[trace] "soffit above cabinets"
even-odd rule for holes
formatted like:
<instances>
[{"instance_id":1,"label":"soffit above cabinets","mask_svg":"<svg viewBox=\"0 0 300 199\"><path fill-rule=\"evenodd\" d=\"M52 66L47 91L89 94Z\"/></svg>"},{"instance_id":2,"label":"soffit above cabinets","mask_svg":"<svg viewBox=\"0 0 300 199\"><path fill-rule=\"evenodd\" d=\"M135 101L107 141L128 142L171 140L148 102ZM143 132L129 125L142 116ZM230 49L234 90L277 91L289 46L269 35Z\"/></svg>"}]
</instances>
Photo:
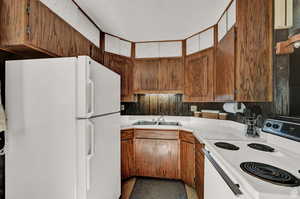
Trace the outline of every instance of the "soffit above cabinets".
<instances>
[{"instance_id":1,"label":"soffit above cabinets","mask_svg":"<svg viewBox=\"0 0 300 199\"><path fill-rule=\"evenodd\" d=\"M142 41L180 40L188 37L192 34L204 29L216 23L219 18L226 7L229 4L230 0L156 0L74 0L95 22L103 31L135 42Z\"/></svg>"}]
</instances>

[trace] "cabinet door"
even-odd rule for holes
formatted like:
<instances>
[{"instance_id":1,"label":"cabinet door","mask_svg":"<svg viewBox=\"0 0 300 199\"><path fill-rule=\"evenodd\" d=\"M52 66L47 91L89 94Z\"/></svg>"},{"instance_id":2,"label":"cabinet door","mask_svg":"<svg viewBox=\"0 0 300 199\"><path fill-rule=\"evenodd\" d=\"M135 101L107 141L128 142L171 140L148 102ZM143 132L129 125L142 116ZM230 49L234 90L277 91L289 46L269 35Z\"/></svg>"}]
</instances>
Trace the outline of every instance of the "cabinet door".
<instances>
[{"instance_id":1,"label":"cabinet door","mask_svg":"<svg viewBox=\"0 0 300 199\"><path fill-rule=\"evenodd\" d=\"M136 176L143 176L174 179L179 179L179 163L178 156L179 146L177 140L166 140L144 139L135 139L135 154Z\"/></svg>"},{"instance_id":2,"label":"cabinet door","mask_svg":"<svg viewBox=\"0 0 300 199\"><path fill-rule=\"evenodd\" d=\"M273 71L272 67L273 49L273 14L272 5L273 1L269 0L268 1L254 0L244 0L240 1L237 1L237 49L236 80L236 87L237 91L236 96L236 101L249 102L270 102L273 98L273 90L272 79Z\"/></svg>"},{"instance_id":3,"label":"cabinet door","mask_svg":"<svg viewBox=\"0 0 300 199\"><path fill-rule=\"evenodd\" d=\"M218 44L217 46L216 61L216 71L215 96L215 100L218 101L233 101L234 99L234 93L235 87L234 83L235 73L235 28L233 27Z\"/></svg>"},{"instance_id":4,"label":"cabinet door","mask_svg":"<svg viewBox=\"0 0 300 199\"><path fill-rule=\"evenodd\" d=\"M120 56L118 55L106 52L105 51L104 58L104 65L111 69L113 71L120 74L121 72L121 68L122 62Z\"/></svg>"},{"instance_id":5,"label":"cabinet door","mask_svg":"<svg viewBox=\"0 0 300 199\"><path fill-rule=\"evenodd\" d=\"M275 17L274 21L274 25L275 29L284 29L291 28L293 25L293 0L275 0L274 11L274 17Z\"/></svg>"},{"instance_id":6,"label":"cabinet door","mask_svg":"<svg viewBox=\"0 0 300 199\"><path fill-rule=\"evenodd\" d=\"M37 47L56 56L74 56L76 49L75 45L74 38L75 30L64 22L61 18L57 17L53 12L49 12L49 9L39 1L30 0L30 5L31 9L28 20L28 27L30 27L30 32L27 37L30 45ZM78 55L89 55L89 52L85 53L81 53ZM89 50L89 45L87 45L87 49ZM86 47L86 45L83 46Z\"/></svg>"},{"instance_id":7,"label":"cabinet door","mask_svg":"<svg viewBox=\"0 0 300 199\"><path fill-rule=\"evenodd\" d=\"M205 157L203 151L202 153L202 148L205 146L196 141L195 148L196 151L195 156L195 187L198 197L198 199L204 199L204 175Z\"/></svg>"},{"instance_id":8,"label":"cabinet door","mask_svg":"<svg viewBox=\"0 0 300 199\"><path fill-rule=\"evenodd\" d=\"M122 140L121 143L121 173L122 179L125 179L130 177L134 175L134 156L133 139L128 139L130 140Z\"/></svg>"},{"instance_id":9,"label":"cabinet door","mask_svg":"<svg viewBox=\"0 0 300 199\"><path fill-rule=\"evenodd\" d=\"M183 63L182 58L162 58L161 60L160 58L159 75L159 90L171 93L183 93L183 85L184 81L183 68Z\"/></svg>"},{"instance_id":10,"label":"cabinet door","mask_svg":"<svg viewBox=\"0 0 300 199\"><path fill-rule=\"evenodd\" d=\"M181 161L181 179L187 184L193 187L195 186L195 145L192 143L181 141L180 151Z\"/></svg>"},{"instance_id":11,"label":"cabinet door","mask_svg":"<svg viewBox=\"0 0 300 199\"><path fill-rule=\"evenodd\" d=\"M133 62L131 58L127 58L123 57L123 61L119 64L121 64L120 69L121 67L121 101L124 102L135 102L136 100L136 98L133 92L133 78L134 80L133 73L134 72L133 69L134 69Z\"/></svg>"},{"instance_id":12,"label":"cabinet door","mask_svg":"<svg viewBox=\"0 0 300 199\"><path fill-rule=\"evenodd\" d=\"M202 102L213 101L214 87L213 89L214 75L214 48L210 48L200 52L186 57L185 72L185 78L184 101L186 102Z\"/></svg>"},{"instance_id":13,"label":"cabinet door","mask_svg":"<svg viewBox=\"0 0 300 199\"><path fill-rule=\"evenodd\" d=\"M159 89L159 59L144 59L142 60L135 60L134 71L134 89L136 93L141 93L151 91L156 91L156 93Z\"/></svg>"}]
</instances>

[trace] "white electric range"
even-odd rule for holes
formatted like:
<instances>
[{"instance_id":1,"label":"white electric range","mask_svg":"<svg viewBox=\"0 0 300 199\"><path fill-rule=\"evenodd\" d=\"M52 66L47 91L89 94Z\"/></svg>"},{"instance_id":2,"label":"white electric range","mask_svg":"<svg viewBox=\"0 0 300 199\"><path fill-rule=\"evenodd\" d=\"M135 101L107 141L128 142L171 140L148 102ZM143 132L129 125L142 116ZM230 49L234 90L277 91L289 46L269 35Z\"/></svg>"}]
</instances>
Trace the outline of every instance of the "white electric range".
<instances>
[{"instance_id":1,"label":"white electric range","mask_svg":"<svg viewBox=\"0 0 300 199\"><path fill-rule=\"evenodd\" d=\"M300 123L290 122L277 119L269 119L265 124L264 131L268 133L265 139L250 140L245 139L241 140L213 140L215 139L206 140L206 150L204 151L206 155L205 164L205 199L221 198L232 199L238 198L245 199L300 199L300 143L298 139L300 136Z\"/></svg>"}]
</instances>

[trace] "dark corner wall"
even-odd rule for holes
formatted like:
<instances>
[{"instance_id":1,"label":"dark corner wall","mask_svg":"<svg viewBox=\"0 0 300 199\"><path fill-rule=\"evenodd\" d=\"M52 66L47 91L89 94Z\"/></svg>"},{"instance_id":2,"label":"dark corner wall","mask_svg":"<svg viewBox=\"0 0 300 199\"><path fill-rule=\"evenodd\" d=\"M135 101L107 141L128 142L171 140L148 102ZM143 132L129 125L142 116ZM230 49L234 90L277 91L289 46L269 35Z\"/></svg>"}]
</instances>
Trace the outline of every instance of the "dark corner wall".
<instances>
[{"instance_id":1,"label":"dark corner wall","mask_svg":"<svg viewBox=\"0 0 300 199\"><path fill-rule=\"evenodd\" d=\"M0 72L1 90L1 101L5 109L5 61L8 60L14 59L18 59L18 57L9 53L2 51L0 51ZM5 197L5 156L0 156L0 199L4 199ZM4 136L3 132L0 132L0 138L1 138L0 143L1 147L4 143Z\"/></svg>"},{"instance_id":2,"label":"dark corner wall","mask_svg":"<svg viewBox=\"0 0 300 199\"><path fill-rule=\"evenodd\" d=\"M0 53L0 72L1 90L1 101L4 105L5 99L4 101L5 85L5 63L4 58L5 56ZM4 195L5 185L4 186L5 178L5 169L4 171L5 165L5 161L4 156L0 156L0 199L4 199ZM4 132L0 132L2 135L3 133ZM3 138L1 134L0 136L2 138Z\"/></svg>"}]
</instances>

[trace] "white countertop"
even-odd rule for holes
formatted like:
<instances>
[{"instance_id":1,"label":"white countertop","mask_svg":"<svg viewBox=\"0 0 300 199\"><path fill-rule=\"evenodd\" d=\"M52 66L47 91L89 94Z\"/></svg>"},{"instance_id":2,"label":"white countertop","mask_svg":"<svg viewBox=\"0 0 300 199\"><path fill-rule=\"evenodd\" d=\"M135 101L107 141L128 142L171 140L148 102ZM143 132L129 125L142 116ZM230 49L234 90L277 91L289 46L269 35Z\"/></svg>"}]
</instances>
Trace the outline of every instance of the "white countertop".
<instances>
[{"instance_id":1,"label":"white countertop","mask_svg":"<svg viewBox=\"0 0 300 199\"><path fill-rule=\"evenodd\" d=\"M267 163L274 165L292 172L295 176L300 177L296 169L299 162L300 164L300 157L298 149L299 147L299 143L268 134L262 132L260 138L250 138L245 135L246 126L242 124L233 121L209 119L192 117L165 116L164 118L167 122L171 121L180 122L182 126L142 125L131 125L138 121L150 121L159 117L157 116L121 116L121 129L135 128L164 129L171 129L186 130L192 132L199 141L205 144L205 147L222 167L229 176L236 182L242 185L242 190L249 195L251 199L265 199L274 198L279 199L298 198L300 194L300 188L281 187L260 180L244 173L239 167L240 163L246 161L255 161ZM273 146L278 150L276 153L270 154L264 152L254 151L246 145L253 142L258 143L264 143ZM218 141L226 141L240 146L241 150L235 152L219 149L213 144ZM293 164L290 162L296 162Z\"/></svg>"},{"instance_id":2,"label":"white countertop","mask_svg":"<svg viewBox=\"0 0 300 199\"><path fill-rule=\"evenodd\" d=\"M189 117L169 116L165 116L164 118L167 122L171 121L180 122L181 126L154 125L132 125L138 121L150 121L154 119L158 118L158 116L121 116L121 129L137 128L146 129L163 129L180 130L184 130L192 132L197 139L201 142L206 142L206 140L218 139L219 140L253 140L253 138L246 137L244 132L246 127L244 124L238 123L233 121L225 120L208 119L204 118ZM258 139L261 140L261 138Z\"/></svg>"}]
</instances>

